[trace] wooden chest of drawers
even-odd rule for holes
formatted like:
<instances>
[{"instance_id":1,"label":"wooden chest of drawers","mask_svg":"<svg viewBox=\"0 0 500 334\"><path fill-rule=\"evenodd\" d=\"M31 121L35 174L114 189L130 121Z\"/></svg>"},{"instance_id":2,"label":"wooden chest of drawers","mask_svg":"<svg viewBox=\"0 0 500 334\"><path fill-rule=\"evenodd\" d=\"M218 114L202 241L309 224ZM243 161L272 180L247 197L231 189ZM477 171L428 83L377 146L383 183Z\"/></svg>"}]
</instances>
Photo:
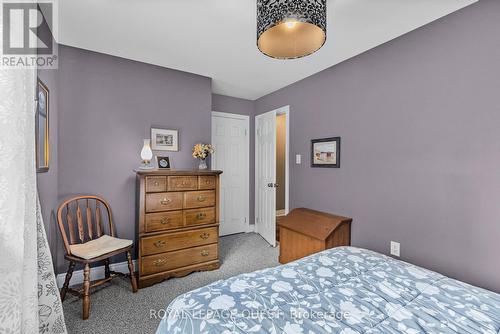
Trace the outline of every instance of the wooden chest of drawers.
<instances>
[{"instance_id":1,"label":"wooden chest of drawers","mask_svg":"<svg viewBox=\"0 0 500 334\"><path fill-rule=\"evenodd\" d=\"M138 261L138 270L139 288L145 287L171 277L178 277L186 275L194 271L219 269L218 248L218 234L219 214L218 210L219 192L219 176L222 171L210 171L154 170L152 171L137 171Z\"/></svg>"}]
</instances>

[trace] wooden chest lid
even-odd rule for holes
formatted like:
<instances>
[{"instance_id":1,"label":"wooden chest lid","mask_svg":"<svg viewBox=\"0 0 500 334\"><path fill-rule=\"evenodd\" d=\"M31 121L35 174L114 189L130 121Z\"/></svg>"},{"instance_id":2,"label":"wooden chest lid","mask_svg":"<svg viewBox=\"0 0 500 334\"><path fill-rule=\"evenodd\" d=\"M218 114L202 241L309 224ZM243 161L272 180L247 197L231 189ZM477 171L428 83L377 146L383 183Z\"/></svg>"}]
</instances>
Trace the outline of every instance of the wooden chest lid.
<instances>
[{"instance_id":1,"label":"wooden chest lid","mask_svg":"<svg viewBox=\"0 0 500 334\"><path fill-rule=\"evenodd\" d=\"M280 227L283 227L291 230L314 238L320 240L326 240L335 230L339 226L344 223L351 223L353 218L344 217L305 208L296 208L283 218L279 224Z\"/></svg>"}]
</instances>

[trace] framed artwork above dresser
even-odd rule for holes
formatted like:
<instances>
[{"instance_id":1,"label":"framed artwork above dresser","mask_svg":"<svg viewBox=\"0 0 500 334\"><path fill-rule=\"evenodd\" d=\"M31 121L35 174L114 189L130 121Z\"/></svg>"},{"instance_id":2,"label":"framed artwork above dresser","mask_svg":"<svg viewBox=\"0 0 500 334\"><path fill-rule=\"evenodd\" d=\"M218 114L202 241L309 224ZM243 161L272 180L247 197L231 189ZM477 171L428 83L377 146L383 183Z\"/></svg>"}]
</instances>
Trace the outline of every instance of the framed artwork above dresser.
<instances>
[{"instance_id":1,"label":"framed artwork above dresser","mask_svg":"<svg viewBox=\"0 0 500 334\"><path fill-rule=\"evenodd\" d=\"M141 170L137 172L137 189L138 273L139 288L145 287L172 277L180 277L195 271L210 270L216 269L220 267L218 250L219 230L219 176L223 171L207 170L157 170L145 171Z\"/></svg>"}]
</instances>

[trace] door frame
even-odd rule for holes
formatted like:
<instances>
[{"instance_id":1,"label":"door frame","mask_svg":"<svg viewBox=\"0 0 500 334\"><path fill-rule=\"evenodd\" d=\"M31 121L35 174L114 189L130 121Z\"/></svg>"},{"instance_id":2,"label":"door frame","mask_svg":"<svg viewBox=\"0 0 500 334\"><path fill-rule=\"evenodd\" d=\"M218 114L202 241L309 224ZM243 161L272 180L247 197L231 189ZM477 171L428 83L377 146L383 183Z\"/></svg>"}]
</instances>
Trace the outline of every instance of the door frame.
<instances>
[{"instance_id":1,"label":"door frame","mask_svg":"<svg viewBox=\"0 0 500 334\"><path fill-rule=\"evenodd\" d=\"M259 202L258 199L258 193L257 191L258 187L257 170L258 172L257 150L259 137L257 134L257 119L263 116L272 113L276 116L279 115L286 115L285 148L285 216L289 213L290 208L289 204L290 200L290 155L290 107L291 106L287 105L255 116L254 122L255 126L255 150L254 154L255 166L254 174L255 182L255 192L254 196L255 204L254 210L255 218L255 231L258 232L257 215L258 209L257 207Z\"/></svg>"},{"instance_id":2,"label":"door frame","mask_svg":"<svg viewBox=\"0 0 500 334\"><path fill-rule=\"evenodd\" d=\"M244 167L244 175L246 175L246 179L244 183L246 188L245 195L245 204L244 208L245 214L245 233L249 232L250 222L250 202L249 204L250 196L250 141L249 137L250 133L250 116L224 112L212 111L211 114L211 141L213 144L214 140L213 118L215 117L230 118L245 121L246 128L245 141L247 163ZM222 203L219 197L219 205L222 205ZM219 213L220 211L220 206L219 207Z\"/></svg>"}]
</instances>

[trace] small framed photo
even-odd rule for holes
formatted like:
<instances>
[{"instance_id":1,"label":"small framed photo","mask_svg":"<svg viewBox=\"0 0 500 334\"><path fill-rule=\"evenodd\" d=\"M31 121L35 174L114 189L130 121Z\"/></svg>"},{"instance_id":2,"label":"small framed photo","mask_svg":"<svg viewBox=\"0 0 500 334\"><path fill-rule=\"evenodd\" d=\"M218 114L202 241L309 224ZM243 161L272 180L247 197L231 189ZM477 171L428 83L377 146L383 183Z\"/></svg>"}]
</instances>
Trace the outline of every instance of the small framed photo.
<instances>
[{"instance_id":1,"label":"small framed photo","mask_svg":"<svg viewBox=\"0 0 500 334\"><path fill-rule=\"evenodd\" d=\"M152 150L169 151L179 151L179 145L178 130L155 128L151 127L151 144Z\"/></svg>"},{"instance_id":2,"label":"small framed photo","mask_svg":"<svg viewBox=\"0 0 500 334\"><path fill-rule=\"evenodd\" d=\"M340 168L340 137L331 137L333 138L316 139L312 140L311 151L311 167L336 168Z\"/></svg>"},{"instance_id":3,"label":"small framed photo","mask_svg":"<svg viewBox=\"0 0 500 334\"><path fill-rule=\"evenodd\" d=\"M35 121L35 132L36 160L37 173L46 172L49 170L49 155L50 151L49 142L49 90L45 84L38 78L36 94L37 92Z\"/></svg>"},{"instance_id":4,"label":"small framed photo","mask_svg":"<svg viewBox=\"0 0 500 334\"><path fill-rule=\"evenodd\" d=\"M170 164L169 157L161 157L157 156L157 164L159 169L170 169Z\"/></svg>"}]
</instances>

